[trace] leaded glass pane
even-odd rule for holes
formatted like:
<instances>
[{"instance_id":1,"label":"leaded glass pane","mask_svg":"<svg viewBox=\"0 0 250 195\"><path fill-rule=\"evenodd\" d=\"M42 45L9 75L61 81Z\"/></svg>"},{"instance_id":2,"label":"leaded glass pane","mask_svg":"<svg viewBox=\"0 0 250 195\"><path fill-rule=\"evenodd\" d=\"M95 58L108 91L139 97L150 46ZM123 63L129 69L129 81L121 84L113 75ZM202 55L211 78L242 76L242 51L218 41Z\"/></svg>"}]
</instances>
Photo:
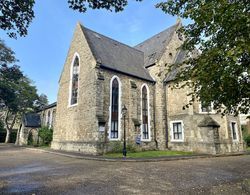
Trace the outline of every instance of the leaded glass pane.
<instances>
[{"instance_id":1,"label":"leaded glass pane","mask_svg":"<svg viewBox=\"0 0 250 195\"><path fill-rule=\"evenodd\" d=\"M78 92L78 88L79 72L79 59L76 55L76 57L74 61L73 67L72 78L72 84L71 88L72 86L71 93L71 105L73 105L77 103Z\"/></svg>"},{"instance_id":2,"label":"leaded glass pane","mask_svg":"<svg viewBox=\"0 0 250 195\"><path fill-rule=\"evenodd\" d=\"M182 126L181 122L175 122L177 123L173 123L173 139L176 140L182 140Z\"/></svg>"},{"instance_id":3,"label":"leaded glass pane","mask_svg":"<svg viewBox=\"0 0 250 195\"><path fill-rule=\"evenodd\" d=\"M118 119L119 103L119 84L117 79L114 79L112 83L112 89L111 110L111 138L118 138Z\"/></svg>"},{"instance_id":4,"label":"leaded glass pane","mask_svg":"<svg viewBox=\"0 0 250 195\"><path fill-rule=\"evenodd\" d=\"M232 125L232 129L233 139L236 140L237 139L236 130L236 124L237 123L233 122L230 124Z\"/></svg>"},{"instance_id":5,"label":"leaded glass pane","mask_svg":"<svg viewBox=\"0 0 250 195\"><path fill-rule=\"evenodd\" d=\"M149 139L148 121L148 104L147 89L145 85L142 89L142 133L143 139Z\"/></svg>"}]
</instances>

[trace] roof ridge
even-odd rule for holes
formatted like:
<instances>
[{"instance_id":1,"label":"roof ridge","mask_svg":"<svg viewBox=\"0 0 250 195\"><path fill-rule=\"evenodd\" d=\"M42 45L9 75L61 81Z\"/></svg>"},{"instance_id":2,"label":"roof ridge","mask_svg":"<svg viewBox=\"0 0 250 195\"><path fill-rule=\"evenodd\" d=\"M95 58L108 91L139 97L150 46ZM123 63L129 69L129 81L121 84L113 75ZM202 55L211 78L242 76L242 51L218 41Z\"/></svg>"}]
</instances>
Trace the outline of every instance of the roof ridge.
<instances>
[{"instance_id":1,"label":"roof ridge","mask_svg":"<svg viewBox=\"0 0 250 195\"><path fill-rule=\"evenodd\" d=\"M113 41L123 45L134 50L136 50L136 51L141 53L144 54L144 52L138 49L128 45L112 38L97 32L84 26L81 24L82 29L84 30L85 29L97 34L102 36Z\"/></svg>"},{"instance_id":2,"label":"roof ridge","mask_svg":"<svg viewBox=\"0 0 250 195\"><path fill-rule=\"evenodd\" d=\"M179 23L175 24L169 27L164 30L163 30L160 32L148 38L142 42L134 46L134 48L137 47L142 44L156 37L170 29L176 26L177 28L179 24L177 24Z\"/></svg>"}]
</instances>

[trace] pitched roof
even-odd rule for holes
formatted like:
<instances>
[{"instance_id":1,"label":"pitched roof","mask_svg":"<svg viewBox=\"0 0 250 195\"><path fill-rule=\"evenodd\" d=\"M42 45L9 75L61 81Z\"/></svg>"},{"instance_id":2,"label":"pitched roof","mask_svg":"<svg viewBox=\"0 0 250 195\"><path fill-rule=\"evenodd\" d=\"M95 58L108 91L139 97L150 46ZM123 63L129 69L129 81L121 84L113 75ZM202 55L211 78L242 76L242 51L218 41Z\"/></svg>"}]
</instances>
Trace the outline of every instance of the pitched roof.
<instances>
[{"instance_id":1,"label":"pitched roof","mask_svg":"<svg viewBox=\"0 0 250 195\"><path fill-rule=\"evenodd\" d=\"M144 68L144 53L134 48L119 42L100 34L89 29L81 25L84 34L91 50L97 62L99 62L101 67L109 69L123 73L153 82L154 80L150 75L146 68Z\"/></svg>"},{"instance_id":2,"label":"pitched roof","mask_svg":"<svg viewBox=\"0 0 250 195\"><path fill-rule=\"evenodd\" d=\"M204 119L197 125L200 127L220 127L220 124L219 126L218 122L215 121L212 117L207 115L208 116L204 116Z\"/></svg>"},{"instance_id":3,"label":"pitched roof","mask_svg":"<svg viewBox=\"0 0 250 195\"><path fill-rule=\"evenodd\" d=\"M194 58L197 57L199 54L200 53L199 50L195 49L191 52L186 51L182 49L179 49L178 53L176 54L174 63L172 64L180 64L184 62L188 57L189 59L189 55L191 55L193 59ZM179 71L177 66L173 68L166 76L164 80L165 83L166 81L166 83L174 80L175 79L178 72Z\"/></svg>"},{"instance_id":4,"label":"pitched roof","mask_svg":"<svg viewBox=\"0 0 250 195\"><path fill-rule=\"evenodd\" d=\"M54 107L55 107L57 106L57 102L53 102L55 103L52 103L43 107L42 110L48 109Z\"/></svg>"},{"instance_id":5,"label":"pitched roof","mask_svg":"<svg viewBox=\"0 0 250 195\"><path fill-rule=\"evenodd\" d=\"M49 109L57 106L57 102L53 102L55 103L52 103L43 107L42 107L36 112L38 113L47 109Z\"/></svg>"},{"instance_id":6,"label":"pitched roof","mask_svg":"<svg viewBox=\"0 0 250 195\"><path fill-rule=\"evenodd\" d=\"M34 128L41 127L41 122L40 115L38 114L32 113L28 113L30 114L24 114L23 117L23 122L25 127L32 127Z\"/></svg>"},{"instance_id":7,"label":"pitched roof","mask_svg":"<svg viewBox=\"0 0 250 195\"><path fill-rule=\"evenodd\" d=\"M144 52L144 66L147 67L151 65L155 64L156 61L160 59L166 47L170 41L172 37L172 36L180 24L181 23L178 23L174 25L159 33L154 36L135 46L135 48Z\"/></svg>"},{"instance_id":8,"label":"pitched roof","mask_svg":"<svg viewBox=\"0 0 250 195\"><path fill-rule=\"evenodd\" d=\"M181 49L180 49L177 54L175 58L174 64L179 64L181 63L186 59L187 55L187 51L185 51ZM166 82L166 83L171 81L175 79L178 72L178 67L173 67L173 69L169 72L168 73L166 76L166 79L165 77L164 82Z\"/></svg>"}]
</instances>

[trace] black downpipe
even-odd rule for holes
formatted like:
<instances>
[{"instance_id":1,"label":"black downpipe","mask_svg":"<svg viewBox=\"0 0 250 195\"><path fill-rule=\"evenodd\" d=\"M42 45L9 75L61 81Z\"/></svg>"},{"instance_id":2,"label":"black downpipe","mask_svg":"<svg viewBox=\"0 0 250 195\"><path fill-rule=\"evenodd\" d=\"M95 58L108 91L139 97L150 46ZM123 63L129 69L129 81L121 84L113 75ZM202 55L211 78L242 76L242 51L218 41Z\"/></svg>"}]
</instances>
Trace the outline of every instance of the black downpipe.
<instances>
[{"instance_id":1,"label":"black downpipe","mask_svg":"<svg viewBox=\"0 0 250 195\"><path fill-rule=\"evenodd\" d=\"M156 108L155 109L156 105L156 88L154 84L154 98L153 105L154 113L153 111L154 125L154 140L156 145L156 149L158 149L158 143L156 135L156 116L155 112Z\"/></svg>"},{"instance_id":2,"label":"black downpipe","mask_svg":"<svg viewBox=\"0 0 250 195\"><path fill-rule=\"evenodd\" d=\"M165 121L166 135L166 148L168 148L168 136L169 138L168 133L168 120L167 113L168 115L167 110L167 95L166 91L167 85L164 81L163 83L164 97L164 110L163 114L164 112Z\"/></svg>"}]
</instances>

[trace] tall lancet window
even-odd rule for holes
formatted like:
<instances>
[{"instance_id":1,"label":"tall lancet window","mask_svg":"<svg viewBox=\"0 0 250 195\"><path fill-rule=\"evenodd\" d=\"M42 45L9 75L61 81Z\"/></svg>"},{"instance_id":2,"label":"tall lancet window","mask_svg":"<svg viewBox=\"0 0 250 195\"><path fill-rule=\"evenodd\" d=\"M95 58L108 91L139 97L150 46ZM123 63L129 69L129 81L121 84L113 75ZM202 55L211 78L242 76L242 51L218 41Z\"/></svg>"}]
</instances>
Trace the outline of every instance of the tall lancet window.
<instances>
[{"instance_id":1,"label":"tall lancet window","mask_svg":"<svg viewBox=\"0 0 250 195\"><path fill-rule=\"evenodd\" d=\"M73 63L72 71L72 75L71 90L71 97L70 104L72 105L77 104L78 90L79 73L79 58L80 57L76 56Z\"/></svg>"},{"instance_id":2,"label":"tall lancet window","mask_svg":"<svg viewBox=\"0 0 250 195\"><path fill-rule=\"evenodd\" d=\"M51 117L50 119L51 115L50 117L51 114L49 110L47 116L47 127L50 127L50 123Z\"/></svg>"},{"instance_id":3,"label":"tall lancet window","mask_svg":"<svg viewBox=\"0 0 250 195\"><path fill-rule=\"evenodd\" d=\"M117 78L116 78L112 81L111 102L111 132L110 138L112 139L116 139L118 138L119 120L119 83Z\"/></svg>"},{"instance_id":4,"label":"tall lancet window","mask_svg":"<svg viewBox=\"0 0 250 195\"><path fill-rule=\"evenodd\" d=\"M148 97L149 99L148 94L148 90L145 84L142 88L142 130L141 128L142 134L142 139L147 140L149 140L149 110L148 105L149 107Z\"/></svg>"}]
</instances>

